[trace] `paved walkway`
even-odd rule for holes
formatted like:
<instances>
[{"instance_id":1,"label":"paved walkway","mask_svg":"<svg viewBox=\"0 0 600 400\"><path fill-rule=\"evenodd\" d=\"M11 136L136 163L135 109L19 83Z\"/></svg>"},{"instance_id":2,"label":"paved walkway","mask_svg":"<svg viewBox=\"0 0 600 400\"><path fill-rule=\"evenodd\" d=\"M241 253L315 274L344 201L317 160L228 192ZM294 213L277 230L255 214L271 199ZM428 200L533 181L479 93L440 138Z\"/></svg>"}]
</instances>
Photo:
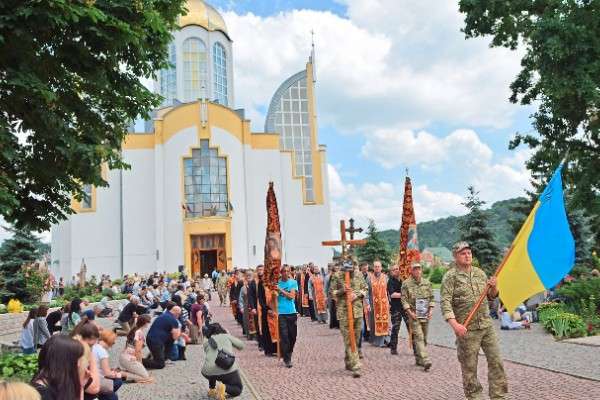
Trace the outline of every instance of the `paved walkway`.
<instances>
[{"instance_id":1,"label":"paved walkway","mask_svg":"<svg viewBox=\"0 0 600 400\"><path fill-rule=\"evenodd\" d=\"M558 341L545 331L540 324L532 324L531 330L522 330L508 331L499 329L499 321L495 321L503 357L508 360L529 365L600 381L600 347L583 346L567 341ZM442 318L438 302L432 319L429 334L429 343L456 349L455 338L452 331ZM582 342L600 343L600 337L581 338ZM436 299L439 303L439 291L435 290ZM405 337L406 333L402 330L401 334Z\"/></svg>"},{"instance_id":2,"label":"paved walkway","mask_svg":"<svg viewBox=\"0 0 600 400\"><path fill-rule=\"evenodd\" d=\"M294 354L294 368L286 369L280 361L264 357L254 342L247 342L247 348L239 354L239 362L253 386L263 399L374 399L463 399L460 370L454 350L434 345L429 347L434 366L427 374L414 366L414 359L405 340L400 341L400 356L392 356L387 349L379 349L369 345L364 345L363 378L354 379L344 370L342 341L339 332L311 322L306 318L300 318L298 326L298 340ZM509 399L533 398L538 399L578 400L600 398L600 384L593 381L511 362L505 362L511 393ZM230 333L241 336L241 330L233 320L228 307L213 306L213 313ZM480 371L487 371L485 360L483 356L479 365ZM481 376L483 386L487 387L486 377L484 372Z\"/></svg>"}]
</instances>

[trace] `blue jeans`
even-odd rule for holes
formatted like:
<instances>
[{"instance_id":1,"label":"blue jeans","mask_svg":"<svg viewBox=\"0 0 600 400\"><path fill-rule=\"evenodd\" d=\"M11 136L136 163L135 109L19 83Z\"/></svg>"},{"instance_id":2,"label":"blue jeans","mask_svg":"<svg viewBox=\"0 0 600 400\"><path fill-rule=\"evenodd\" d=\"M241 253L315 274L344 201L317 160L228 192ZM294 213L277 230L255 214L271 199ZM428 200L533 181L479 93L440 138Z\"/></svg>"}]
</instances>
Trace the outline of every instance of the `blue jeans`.
<instances>
[{"instance_id":1,"label":"blue jeans","mask_svg":"<svg viewBox=\"0 0 600 400\"><path fill-rule=\"evenodd\" d=\"M22 348L22 353L28 355L37 353L35 347L30 347L32 348Z\"/></svg>"}]
</instances>

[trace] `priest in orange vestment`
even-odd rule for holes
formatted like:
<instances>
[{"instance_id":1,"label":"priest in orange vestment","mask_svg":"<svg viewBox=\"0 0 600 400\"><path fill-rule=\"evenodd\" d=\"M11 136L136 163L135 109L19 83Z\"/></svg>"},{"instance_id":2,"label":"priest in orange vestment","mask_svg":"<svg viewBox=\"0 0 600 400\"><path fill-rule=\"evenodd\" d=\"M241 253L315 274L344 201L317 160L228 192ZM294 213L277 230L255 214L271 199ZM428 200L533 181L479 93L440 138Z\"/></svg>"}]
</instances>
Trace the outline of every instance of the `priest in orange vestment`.
<instances>
[{"instance_id":1,"label":"priest in orange vestment","mask_svg":"<svg viewBox=\"0 0 600 400\"><path fill-rule=\"evenodd\" d=\"M389 335L390 323L390 310L387 291L387 275L382 272L382 265L380 261L375 261L373 264L374 272L370 276L368 283L371 308L369 321L371 326L370 338L371 343L378 347L385 347L385 342Z\"/></svg>"},{"instance_id":2,"label":"priest in orange vestment","mask_svg":"<svg viewBox=\"0 0 600 400\"><path fill-rule=\"evenodd\" d=\"M325 324L327 321L327 301L325 293L325 287L323 277L320 271L319 267L315 267L313 274L310 278L309 283L309 290L311 291L317 320L320 323Z\"/></svg>"}]
</instances>

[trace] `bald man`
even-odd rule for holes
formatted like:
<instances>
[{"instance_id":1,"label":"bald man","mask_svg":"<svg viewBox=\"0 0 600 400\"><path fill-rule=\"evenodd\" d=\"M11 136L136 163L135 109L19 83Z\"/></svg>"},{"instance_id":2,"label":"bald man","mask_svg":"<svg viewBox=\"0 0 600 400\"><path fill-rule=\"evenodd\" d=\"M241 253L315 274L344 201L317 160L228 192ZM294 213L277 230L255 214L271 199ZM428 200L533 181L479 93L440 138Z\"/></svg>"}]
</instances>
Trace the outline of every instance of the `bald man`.
<instances>
[{"instance_id":1,"label":"bald man","mask_svg":"<svg viewBox=\"0 0 600 400\"><path fill-rule=\"evenodd\" d=\"M181 308L170 301L167 305L167 310L157 318L152 324L149 330L146 338L146 342L150 351L150 355L143 360L143 365L148 369L161 369L165 367L165 359L167 354L170 354L175 340L181 335L181 330L179 326L178 319L181 313Z\"/></svg>"}]
</instances>

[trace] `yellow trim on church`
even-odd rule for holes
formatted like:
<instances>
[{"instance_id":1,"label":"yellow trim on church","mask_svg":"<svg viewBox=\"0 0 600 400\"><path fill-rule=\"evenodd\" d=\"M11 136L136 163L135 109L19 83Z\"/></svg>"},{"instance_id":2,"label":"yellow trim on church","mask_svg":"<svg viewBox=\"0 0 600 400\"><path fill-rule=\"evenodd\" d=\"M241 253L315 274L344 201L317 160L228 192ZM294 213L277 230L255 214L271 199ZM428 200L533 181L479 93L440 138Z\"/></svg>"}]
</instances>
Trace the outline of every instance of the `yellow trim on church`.
<instances>
[{"instance_id":1,"label":"yellow trim on church","mask_svg":"<svg viewBox=\"0 0 600 400\"><path fill-rule=\"evenodd\" d=\"M314 194L314 200L313 204L324 204L322 165L323 166L322 154L318 147L316 106L314 90L313 71L313 66L312 62L308 62L306 66L306 75L309 119L311 132L312 154L312 159L313 163L312 170Z\"/></svg>"},{"instance_id":2,"label":"yellow trim on church","mask_svg":"<svg viewBox=\"0 0 600 400\"><path fill-rule=\"evenodd\" d=\"M96 212L97 208L97 195L96 186L91 185L91 208L84 208L82 205L82 201L79 201L72 197L71 200L71 207L75 213L79 214L80 213L87 213Z\"/></svg>"}]
</instances>

